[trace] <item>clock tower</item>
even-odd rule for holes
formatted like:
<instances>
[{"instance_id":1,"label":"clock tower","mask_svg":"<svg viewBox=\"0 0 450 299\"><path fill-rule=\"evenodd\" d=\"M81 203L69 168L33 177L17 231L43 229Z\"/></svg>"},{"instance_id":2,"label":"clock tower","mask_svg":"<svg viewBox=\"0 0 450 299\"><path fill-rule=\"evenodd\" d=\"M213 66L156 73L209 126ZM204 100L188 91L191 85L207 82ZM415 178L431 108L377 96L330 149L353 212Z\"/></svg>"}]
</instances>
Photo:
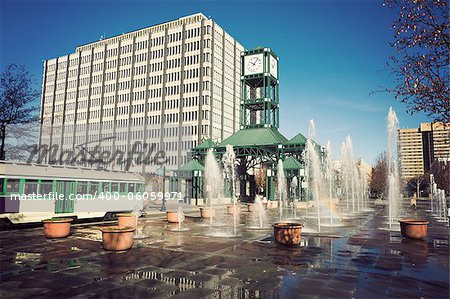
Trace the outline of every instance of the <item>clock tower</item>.
<instances>
[{"instance_id":1,"label":"clock tower","mask_svg":"<svg viewBox=\"0 0 450 299\"><path fill-rule=\"evenodd\" d=\"M242 128L245 129L259 127L279 128L279 91L278 68L278 63L279 59L273 51L269 48L257 48L252 50L243 52L241 60L242 68L241 80L243 89L241 102L242 120Z\"/></svg>"}]
</instances>

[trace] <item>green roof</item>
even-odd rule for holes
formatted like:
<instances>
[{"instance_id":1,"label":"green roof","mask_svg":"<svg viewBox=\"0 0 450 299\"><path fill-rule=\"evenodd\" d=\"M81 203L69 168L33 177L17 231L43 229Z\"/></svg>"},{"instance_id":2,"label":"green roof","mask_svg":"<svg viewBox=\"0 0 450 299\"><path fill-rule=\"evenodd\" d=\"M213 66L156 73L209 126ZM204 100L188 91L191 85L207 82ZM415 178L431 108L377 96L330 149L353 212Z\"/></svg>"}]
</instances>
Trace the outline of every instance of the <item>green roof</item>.
<instances>
[{"instance_id":1,"label":"green roof","mask_svg":"<svg viewBox=\"0 0 450 299\"><path fill-rule=\"evenodd\" d=\"M211 139L207 139L196 147L194 148L197 149L206 149L215 148L217 144Z\"/></svg>"},{"instance_id":2,"label":"green roof","mask_svg":"<svg viewBox=\"0 0 450 299\"><path fill-rule=\"evenodd\" d=\"M242 129L238 131L223 141L219 145L220 147L224 147L229 144L233 146L240 147L260 145L276 145L285 143L287 140L277 129L264 127L262 128L258 128Z\"/></svg>"},{"instance_id":3,"label":"green roof","mask_svg":"<svg viewBox=\"0 0 450 299\"><path fill-rule=\"evenodd\" d=\"M197 160L194 159L190 161L182 166L179 170L180 171L204 171L204 166Z\"/></svg>"},{"instance_id":4,"label":"green roof","mask_svg":"<svg viewBox=\"0 0 450 299\"><path fill-rule=\"evenodd\" d=\"M284 144L287 145L305 145L307 141L307 139L303 134L299 133L291 139Z\"/></svg>"},{"instance_id":5,"label":"green roof","mask_svg":"<svg viewBox=\"0 0 450 299\"><path fill-rule=\"evenodd\" d=\"M283 169L286 170L297 170L301 168L303 168L301 164L298 160L291 156L289 157L287 157L283 162Z\"/></svg>"}]
</instances>

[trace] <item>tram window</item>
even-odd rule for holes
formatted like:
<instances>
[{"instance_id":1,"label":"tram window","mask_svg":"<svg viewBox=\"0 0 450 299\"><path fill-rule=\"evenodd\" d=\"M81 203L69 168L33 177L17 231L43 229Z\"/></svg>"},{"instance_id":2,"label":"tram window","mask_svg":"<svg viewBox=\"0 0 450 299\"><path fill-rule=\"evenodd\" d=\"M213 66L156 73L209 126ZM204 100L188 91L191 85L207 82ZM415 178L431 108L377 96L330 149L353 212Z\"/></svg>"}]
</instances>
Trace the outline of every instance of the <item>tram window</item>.
<instances>
[{"instance_id":1,"label":"tram window","mask_svg":"<svg viewBox=\"0 0 450 299\"><path fill-rule=\"evenodd\" d=\"M25 184L24 185L24 194L37 194L38 188L38 181L36 180L26 180Z\"/></svg>"},{"instance_id":2,"label":"tram window","mask_svg":"<svg viewBox=\"0 0 450 299\"><path fill-rule=\"evenodd\" d=\"M0 193L3 193L4 184L5 180L4 178L0 178Z\"/></svg>"},{"instance_id":3,"label":"tram window","mask_svg":"<svg viewBox=\"0 0 450 299\"><path fill-rule=\"evenodd\" d=\"M110 190L110 183L108 182L103 182L102 184L103 192L110 192L111 188Z\"/></svg>"},{"instance_id":4,"label":"tram window","mask_svg":"<svg viewBox=\"0 0 450 299\"><path fill-rule=\"evenodd\" d=\"M99 183L97 182L91 182L90 185L90 194L95 195L98 193L99 187Z\"/></svg>"},{"instance_id":5,"label":"tram window","mask_svg":"<svg viewBox=\"0 0 450 299\"><path fill-rule=\"evenodd\" d=\"M135 189L135 184L133 183L129 183L128 186L128 192L136 193L134 192L136 192Z\"/></svg>"},{"instance_id":6,"label":"tram window","mask_svg":"<svg viewBox=\"0 0 450 299\"><path fill-rule=\"evenodd\" d=\"M6 192L11 192L9 193L15 192L19 192L20 182L20 180L18 179L7 179L6 188Z\"/></svg>"},{"instance_id":7,"label":"tram window","mask_svg":"<svg viewBox=\"0 0 450 299\"><path fill-rule=\"evenodd\" d=\"M119 192L121 193L125 193L126 191L126 187L127 183L120 183L119 186Z\"/></svg>"},{"instance_id":8,"label":"tram window","mask_svg":"<svg viewBox=\"0 0 450 299\"><path fill-rule=\"evenodd\" d=\"M109 191L113 192L117 192L118 190L118 183L116 182L112 182L111 185L111 190Z\"/></svg>"},{"instance_id":9,"label":"tram window","mask_svg":"<svg viewBox=\"0 0 450 299\"><path fill-rule=\"evenodd\" d=\"M77 187L77 194L87 194L87 182L78 182Z\"/></svg>"},{"instance_id":10,"label":"tram window","mask_svg":"<svg viewBox=\"0 0 450 299\"><path fill-rule=\"evenodd\" d=\"M52 192L52 188L53 182L51 181L41 181L39 194L50 194L48 193Z\"/></svg>"}]
</instances>

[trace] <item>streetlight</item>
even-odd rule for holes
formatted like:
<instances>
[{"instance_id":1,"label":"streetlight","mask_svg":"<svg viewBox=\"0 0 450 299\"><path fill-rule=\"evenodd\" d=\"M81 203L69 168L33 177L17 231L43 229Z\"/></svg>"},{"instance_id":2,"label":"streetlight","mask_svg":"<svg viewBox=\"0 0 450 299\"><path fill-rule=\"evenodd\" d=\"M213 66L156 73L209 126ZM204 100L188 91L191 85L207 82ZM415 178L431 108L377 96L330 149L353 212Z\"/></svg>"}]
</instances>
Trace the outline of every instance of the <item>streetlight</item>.
<instances>
[{"instance_id":1,"label":"streetlight","mask_svg":"<svg viewBox=\"0 0 450 299\"><path fill-rule=\"evenodd\" d=\"M162 192L163 194L162 205L160 209L160 211L165 212L167 210L165 200L165 166L163 166L163 172L162 170L163 174L163 178L162 180L163 188L163 192Z\"/></svg>"}]
</instances>

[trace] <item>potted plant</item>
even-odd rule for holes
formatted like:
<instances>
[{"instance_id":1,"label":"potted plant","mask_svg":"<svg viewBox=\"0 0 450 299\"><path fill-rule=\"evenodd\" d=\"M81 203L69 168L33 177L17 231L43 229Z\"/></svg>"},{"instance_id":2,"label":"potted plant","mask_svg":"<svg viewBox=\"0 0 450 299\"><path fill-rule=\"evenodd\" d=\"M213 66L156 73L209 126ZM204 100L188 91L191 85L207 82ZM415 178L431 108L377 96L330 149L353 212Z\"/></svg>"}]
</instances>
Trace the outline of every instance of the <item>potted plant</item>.
<instances>
[{"instance_id":1,"label":"potted plant","mask_svg":"<svg viewBox=\"0 0 450 299\"><path fill-rule=\"evenodd\" d=\"M280 223L275 223L273 224L275 241L280 244L285 245L297 245L300 243L301 239L301 232L303 225L298 223L297 223L278 222Z\"/></svg>"},{"instance_id":2,"label":"potted plant","mask_svg":"<svg viewBox=\"0 0 450 299\"><path fill-rule=\"evenodd\" d=\"M133 240L134 232L136 228L128 226L123 227L119 226L110 226L106 227L101 227L100 229L102 232L102 244L104 249L114 251L127 250L131 248L133 244Z\"/></svg>"},{"instance_id":3,"label":"potted plant","mask_svg":"<svg viewBox=\"0 0 450 299\"><path fill-rule=\"evenodd\" d=\"M125 227L125 226L137 228L137 219L138 218L135 214L131 213L119 213L121 214L117 214L118 220L118 226Z\"/></svg>"},{"instance_id":4,"label":"potted plant","mask_svg":"<svg viewBox=\"0 0 450 299\"><path fill-rule=\"evenodd\" d=\"M240 211L240 207L236 205L232 204L228 204L230 205L227 205L227 213L231 215L235 214L234 213L238 214Z\"/></svg>"},{"instance_id":5,"label":"potted plant","mask_svg":"<svg viewBox=\"0 0 450 299\"><path fill-rule=\"evenodd\" d=\"M201 217L204 218L211 218L215 217L215 210L213 208L205 207L200 207Z\"/></svg>"},{"instance_id":6,"label":"potted plant","mask_svg":"<svg viewBox=\"0 0 450 299\"><path fill-rule=\"evenodd\" d=\"M183 212L175 211L168 211L166 212L167 220L170 223L174 223L183 222L185 217Z\"/></svg>"},{"instance_id":7,"label":"potted plant","mask_svg":"<svg viewBox=\"0 0 450 299\"><path fill-rule=\"evenodd\" d=\"M50 219L46 219L42 221L43 223L44 233L45 237L50 238L64 238L70 235L71 222L74 220L71 218L52 218Z\"/></svg>"},{"instance_id":8,"label":"potted plant","mask_svg":"<svg viewBox=\"0 0 450 299\"><path fill-rule=\"evenodd\" d=\"M427 237L427 226L429 223L428 221L424 220L409 218L399 219L401 231L401 233L403 237L413 239L423 239Z\"/></svg>"}]
</instances>

